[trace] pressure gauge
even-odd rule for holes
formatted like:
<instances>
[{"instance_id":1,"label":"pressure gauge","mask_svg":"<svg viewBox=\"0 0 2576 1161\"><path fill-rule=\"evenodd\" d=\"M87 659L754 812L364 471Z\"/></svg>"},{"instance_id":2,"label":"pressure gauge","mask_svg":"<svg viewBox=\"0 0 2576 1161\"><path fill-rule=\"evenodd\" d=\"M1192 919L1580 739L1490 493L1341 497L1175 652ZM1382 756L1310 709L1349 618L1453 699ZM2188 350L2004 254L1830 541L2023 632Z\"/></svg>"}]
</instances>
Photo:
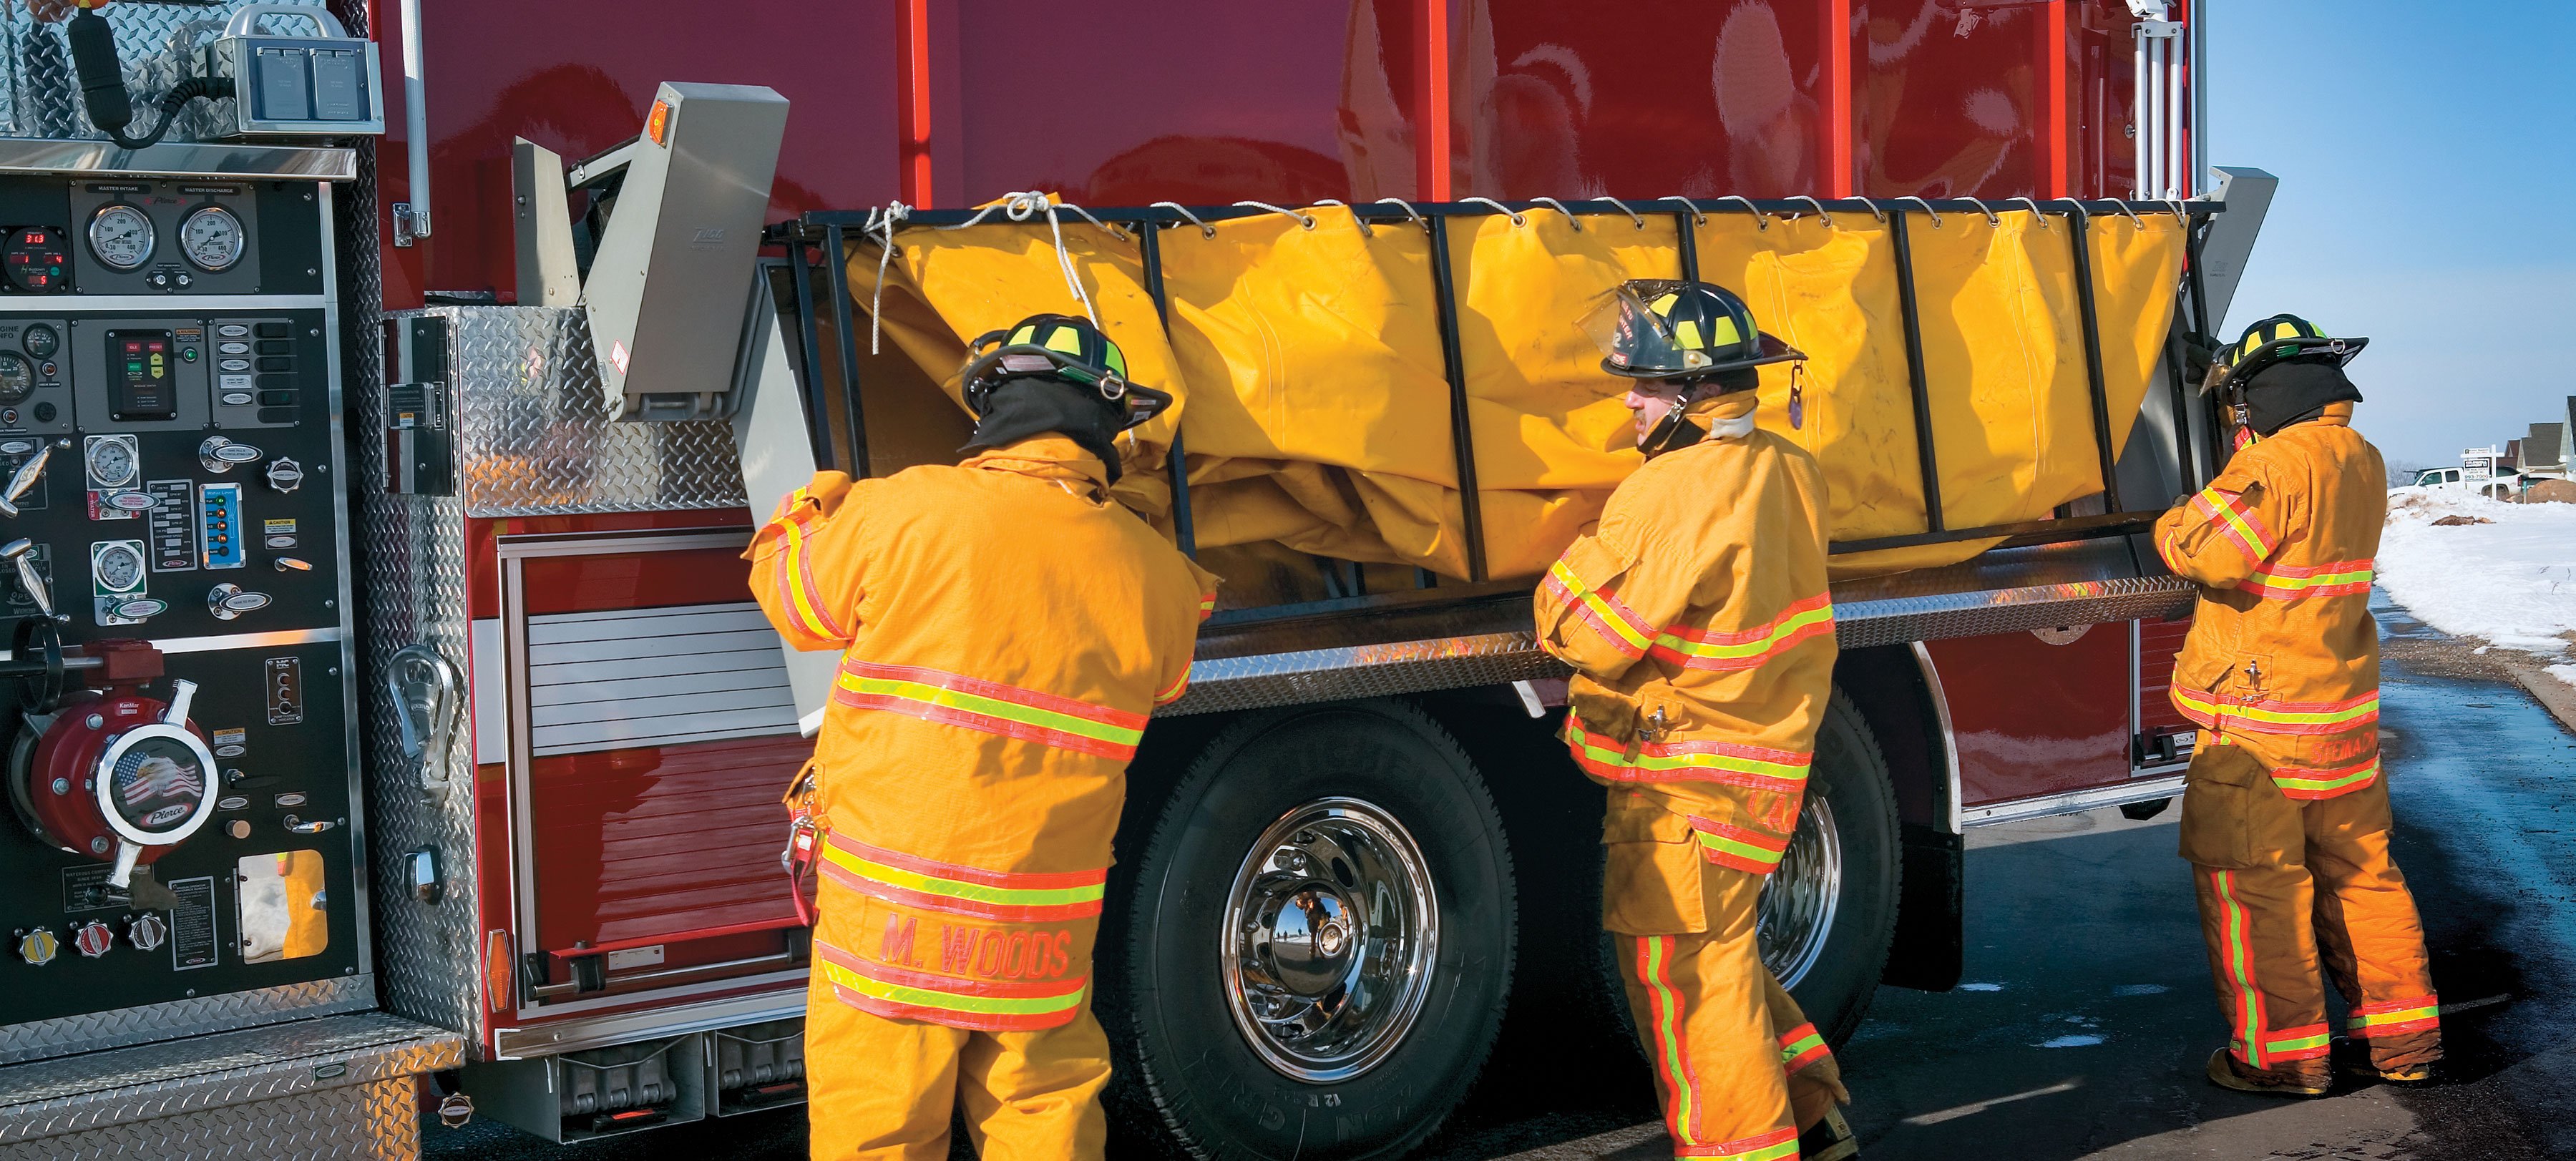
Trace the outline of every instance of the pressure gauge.
<instances>
[{"instance_id":1,"label":"pressure gauge","mask_svg":"<svg viewBox=\"0 0 2576 1161\"><path fill-rule=\"evenodd\" d=\"M133 271L150 259L155 245L155 230L151 220L143 211L131 205L111 204L100 208L91 219L87 232L89 244L94 256L103 264L118 271Z\"/></svg>"},{"instance_id":2,"label":"pressure gauge","mask_svg":"<svg viewBox=\"0 0 2576 1161\"><path fill-rule=\"evenodd\" d=\"M133 446L121 439L110 437L103 438L93 437L87 449L87 469L92 481L105 488L124 488L131 484L136 474L136 460Z\"/></svg>"},{"instance_id":3,"label":"pressure gauge","mask_svg":"<svg viewBox=\"0 0 2576 1161\"><path fill-rule=\"evenodd\" d=\"M14 353L0 352L0 405L16 405L29 397L34 387L33 368L26 358Z\"/></svg>"},{"instance_id":4,"label":"pressure gauge","mask_svg":"<svg viewBox=\"0 0 2576 1161\"><path fill-rule=\"evenodd\" d=\"M141 579L145 565L143 558L129 542L106 542L98 547L93 560L97 580L102 587L113 592L125 592L134 589Z\"/></svg>"},{"instance_id":5,"label":"pressure gauge","mask_svg":"<svg viewBox=\"0 0 2576 1161\"><path fill-rule=\"evenodd\" d=\"M208 272L220 272L228 269L239 261L245 249L245 235L241 221L229 210L217 205L205 205L191 212L182 222L181 243L183 252L191 263Z\"/></svg>"},{"instance_id":6,"label":"pressure gauge","mask_svg":"<svg viewBox=\"0 0 2576 1161\"><path fill-rule=\"evenodd\" d=\"M27 354L39 360L51 359L59 349L60 335L52 326L39 323L28 325L23 336L23 346Z\"/></svg>"}]
</instances>

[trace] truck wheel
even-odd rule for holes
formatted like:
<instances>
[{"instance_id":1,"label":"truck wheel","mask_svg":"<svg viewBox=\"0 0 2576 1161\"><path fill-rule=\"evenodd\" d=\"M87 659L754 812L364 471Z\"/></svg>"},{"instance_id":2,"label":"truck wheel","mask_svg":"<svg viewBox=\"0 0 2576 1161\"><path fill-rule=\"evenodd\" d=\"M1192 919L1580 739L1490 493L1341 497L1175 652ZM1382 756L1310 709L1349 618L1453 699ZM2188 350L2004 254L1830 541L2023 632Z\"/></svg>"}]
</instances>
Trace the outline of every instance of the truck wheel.
<instances>
[{"instance_id":1,"label":"truck wheel","mask_svg":"<svg viewBox=\"0 0 2576 1161\"><path fill-rule=\"evenodd\" d=\"M1848 699L1837 692L1820 729L1807 793L1787 853L1765 886L1758 905L1759 943L1764 963L1794 996L1809 1021L1833 1044L1840 1045L1859 1026L1872 999L1895 936L1900 860L1898 817L1886 762L1864 718ZM1626 999L1615 938L1601 935L1593 962L1606 1002L1627 1032L1630 1047L1640 1047ZM1602 868L1596 859L1591 873L1597 885Z\"/></svg>"},{"instance_id":2,"label":"truck wheel","mask_svg":"<svg viewBox=\"0 0 2576 1161\"><path fill-rule=\"evenodd\" d=\"M1859 1026L1873 997L1893 943L1899 898L1899 823L1888 765L1866 721L1850 700L1837 691L1819 731L1809 785L1789 848L1758 903L1763 960L1827 1040L1839 1045Z\"/></svg>"},{"instance_id":3,"label":"truck wheel","mask_svg":"<svg viewBox=\"0 0 2576 1161\"><path fill-rule=\"evenodd\" d=\"M1515 886L1500 818L1479 773L1450 736L1410 704L1371 702L1295 709L1247 718L1218 735L1172 792L1139 856L1118 962L1102 964L1101 1008L1126 1077L1123 1104L1149 1103L1179 1145L1198 1157L1342 1160L1398 1156L1430 1136L1476 1078L1495 1040L1509 992L1515 945Z\"/></svg>"}]
</instances>

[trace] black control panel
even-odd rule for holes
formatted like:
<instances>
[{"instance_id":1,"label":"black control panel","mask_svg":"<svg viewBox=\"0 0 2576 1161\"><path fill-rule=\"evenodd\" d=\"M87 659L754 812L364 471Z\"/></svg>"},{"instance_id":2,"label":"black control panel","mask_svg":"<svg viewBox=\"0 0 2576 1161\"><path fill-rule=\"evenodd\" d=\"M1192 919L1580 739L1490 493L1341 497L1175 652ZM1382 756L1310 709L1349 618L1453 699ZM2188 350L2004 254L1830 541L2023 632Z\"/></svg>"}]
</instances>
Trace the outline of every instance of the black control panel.
<instances>
[{"instance_id":1,"label":"black control panel","mask_svg":"<svg viewBox=\"0 0 2576 1161\"><path fill-rule=\"evenodd\" d=\"M16 179L0 184L0 446L0 626L12 630L11 676L0 677L0 724L11 815L0 849L0 1026L352 976L365 964L353 853L353 720L345 699L344 502L333 410L335 373L320 271L325 222L311 183ZM24 675L50 649L63 660L51 676Z\"/></svg>"}]
</instances>

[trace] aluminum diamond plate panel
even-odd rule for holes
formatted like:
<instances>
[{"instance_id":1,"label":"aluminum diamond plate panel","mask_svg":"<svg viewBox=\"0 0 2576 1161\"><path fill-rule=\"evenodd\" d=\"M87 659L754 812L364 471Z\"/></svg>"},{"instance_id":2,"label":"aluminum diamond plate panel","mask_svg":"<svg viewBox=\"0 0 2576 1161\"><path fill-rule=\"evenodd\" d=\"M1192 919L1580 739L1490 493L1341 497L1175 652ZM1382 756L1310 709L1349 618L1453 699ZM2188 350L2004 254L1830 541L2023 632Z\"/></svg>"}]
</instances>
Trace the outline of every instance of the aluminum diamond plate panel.
<instances>
[{"instance_id":1,"label":"aluminum diamond plate panel","mask_svg":"<svg viewBox=\"0 0 2576 1161\"><path fill-rule=\"evenodd\" d=\"M374 978L361 974L314 982L212 996L0 1027L0 1065L10 1065L71 1052L85 1052L323 1015L374 1008Z\"/></svg>"},{"instance_id":2,"label":"aluminum diamond plate panel","mask_svg":"<svg viewBox=\"0 0 2576 1161\"><path fill-rule=\"evenodd\" d=\"M462 731L435 772L402 755L393 704L384 694L387 658L406 645L428 642L464 674L470 657L466 577L464 505L458 498L393 495L371 486L359 497L359 558L363 580L357 595L363 642L364 738L376 882L406 884L405 854L424 848L435 850L446 880L440 901L426 904L404 891L387 891L377 900L378 962L389 1010L481 1040L477 832L470 793L434 795L424 790L424 779L471 787L473 773L470 731ZM385 430L385 397L379 344L366 342L365 375L354 379L361 431ZM364 438L361 480L384 480L386 448L382 438Z\"/></svg>"},{"instance_id":3,"label":"aluminum diamond plate panel","mask_svg":"<svg viewBox=\"0 0 2576 1161\"><path fill-rule=\"evenodd\" d=\"M206 1036L0 1069L0 1145L104 1128L456 1067L461 1063L461 1040L450 1033L380 1013L365 1013Z\"/></svg>"},{"instance_id":4,"label":"aluminum diamond plate panel","mask_svg":"<svg viewBox=\"0 0 2576 1161\"><path fill-rule=\"evenodd\" d=\"M730 428L718 421L619 423L606 405L584 316L579 310L526 307L443 307L424 312L450 320L450 372L457 396L458 485L468 515L479 518L565 514L740 508L747 504Z\"/></svg>"},{"instance_id":5,"label":"aluminum diamond plate panel","mask_svg":"<svg viewBox=\"0 0 2576 1161\"><path fill-rule=\"evenodd\" d=\"M86 117L61 22L37 22L29 5L11 3L0 17L0 137L75 139L105 139ZM199 69L203 47L248 0L224 0L206 5L114 4L100 10L115 33L126 85L135 102L135 120L129 132L148 132L160 114L146 103ZM183 143L215 139L218 126L232 122L231 99L218 102L198 101L182 114L165 139ZM311 35L315 26L304 20L262 16L261 29L288 35ZM322 0L267 0L271 2L322 9Z\"/></svg>"},{"instance_id":6,"label":"aluminum diamond plate panel","mask_svg":"<svg viewBox=\"0 0 2576 1161\"><path fill-rule=\"evenodd\" d=\"M420 1155L419 1118L414 1081L407 1077L292 1094L272 1099L96 1129L0 1147L0 1161L132 1161L322 1161L327 1158L372 1161L416 1161Z\"/></svg>"}]
</instances>

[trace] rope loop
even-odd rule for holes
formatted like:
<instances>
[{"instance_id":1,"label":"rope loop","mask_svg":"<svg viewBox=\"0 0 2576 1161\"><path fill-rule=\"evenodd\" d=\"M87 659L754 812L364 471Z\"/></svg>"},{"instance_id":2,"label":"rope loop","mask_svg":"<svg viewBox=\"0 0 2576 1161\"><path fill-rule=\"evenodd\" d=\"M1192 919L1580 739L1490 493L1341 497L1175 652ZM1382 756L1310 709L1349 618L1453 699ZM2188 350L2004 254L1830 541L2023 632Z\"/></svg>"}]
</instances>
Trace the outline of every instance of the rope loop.
<instances>
[{"instance_id":1,"label":"rope loop","mask_svg":"<svg viewBox=\"0 0 2576 1161\"><path fill-rule=\"evenodd\" d=\"M1216 231L1213 226L1200 219L1187 208L1173 201L1158 201L1151 204L1150 208L1168 208L1178 214L1200 230L1205 238L1214 238Z\"/></svg>"}]
</instances>

